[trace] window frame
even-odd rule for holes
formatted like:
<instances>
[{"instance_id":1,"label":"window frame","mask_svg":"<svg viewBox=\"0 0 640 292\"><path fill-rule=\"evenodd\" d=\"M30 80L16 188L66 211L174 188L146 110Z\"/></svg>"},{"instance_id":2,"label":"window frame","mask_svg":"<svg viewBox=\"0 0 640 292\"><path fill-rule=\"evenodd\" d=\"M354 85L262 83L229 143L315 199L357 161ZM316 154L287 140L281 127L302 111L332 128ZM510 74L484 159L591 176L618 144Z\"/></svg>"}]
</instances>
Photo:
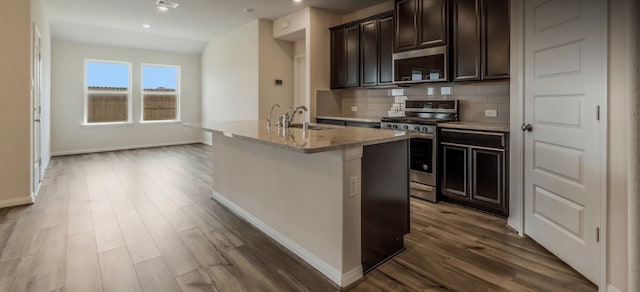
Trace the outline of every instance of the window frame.
<instances>
[{"instance_id":1,"label":"window frame","mask_svg":"<svg viewBox=\"0 0 640 292\"><path fill-rule=\"evenodd\" d=\"M143 124L164 123L172 123L181 122L181 66L179 65L158 64L154 63L141 63L140 66L140 116L139 123ZM176 118L169 120L145 120L144 117L145 90L144 87L144 70L143 70L145 66L154 67L159 67L172 68L176 69L176 89L175 93L176 97ZM168 93L159 93L159 95L173 95Z\"/></svg>"},{"instance_id":2,"label":"window frame","mask_svg":"<svg viewBox=\"0 0 640 292\"><path fill-rule=\"evenodd\" d=\"M83 100L84 102L84 106L83 121L82 126L88 127L97 126L124 125L133 123L133 116L132 118L133 110L132 104L133 100L133 89L132 91L133 84L133 80L132 63L130 62L109 60L86 58L84 58L84 86L83 90L84 94ZM87 74L88 73L87 66L89 62L102 63L116 64L127 65L128 69L128 85L126 93L127 93L127 121L109 122L88 122L88 109L89 103L88 99L89 91L87 81L88 81Z\"/></svg>"}]
</instances>

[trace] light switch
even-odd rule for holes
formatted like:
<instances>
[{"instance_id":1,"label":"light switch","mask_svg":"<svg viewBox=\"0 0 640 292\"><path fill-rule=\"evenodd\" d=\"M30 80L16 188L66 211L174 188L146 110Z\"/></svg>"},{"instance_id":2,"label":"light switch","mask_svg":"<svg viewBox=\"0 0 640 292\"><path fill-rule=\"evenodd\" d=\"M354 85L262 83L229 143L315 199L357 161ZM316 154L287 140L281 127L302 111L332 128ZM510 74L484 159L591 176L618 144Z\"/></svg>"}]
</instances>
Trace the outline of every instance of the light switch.
<instances>
[{"instance_id":1,"label":"light switch","mask_svg":"<svg viewBox=\"0 0 640 292\"><path fill-rule=\"evenodd\" d=\"M451 87L442 87L440 88L441 94L442 95L451 95Z\"/></svg>"},{"instance_id":2,"label":"light switch","mask_svg":"<svg viewBox=\"0 0 640 292\"><path fill-rule=\"evenodd\" d=\"M352 112L357 112L358 110L357 106L352 106L351 109Z\"/></svg>"},{"instance_id":3,"label":"light switch","mask_svg":"<svg viewBox=\"0 0 640 292\"><path fill-rule=\"evenodd\" d=\"M486 110L485 111L485 117L497 117L497 110L488 109Z\"/></svg>"}]
</instances>

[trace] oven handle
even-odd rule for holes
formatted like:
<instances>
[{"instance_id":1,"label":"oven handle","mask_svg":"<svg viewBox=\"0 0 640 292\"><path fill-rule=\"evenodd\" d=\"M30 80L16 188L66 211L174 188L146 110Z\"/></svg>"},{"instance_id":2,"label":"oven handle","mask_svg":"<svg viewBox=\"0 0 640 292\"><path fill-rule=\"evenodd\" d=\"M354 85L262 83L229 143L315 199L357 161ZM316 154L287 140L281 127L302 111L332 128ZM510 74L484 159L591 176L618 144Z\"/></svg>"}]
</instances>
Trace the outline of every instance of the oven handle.
<instances>
[{"instance_id":1,"label":"oven handle","mask_svg":"<svg viewBox=\"0 0 640 292\"><path fill-rule=\"evenodd\" d=\"M417 133L417 138L421 138L432 139L434 138L434 135L433 134L423 133Z\"/></svg>"},{"instance_id":2,"label":"oven handle","mask_svg":"<svg viewBox=\"0 0 640 292\"><path fill-rule=\"evenodd\" d=\"M422 191L432 192L434 191L433 187L426 185L421 184L413 182L410 182L410 188L413 189L424 190Z\"/></svg>"}]
</instances>

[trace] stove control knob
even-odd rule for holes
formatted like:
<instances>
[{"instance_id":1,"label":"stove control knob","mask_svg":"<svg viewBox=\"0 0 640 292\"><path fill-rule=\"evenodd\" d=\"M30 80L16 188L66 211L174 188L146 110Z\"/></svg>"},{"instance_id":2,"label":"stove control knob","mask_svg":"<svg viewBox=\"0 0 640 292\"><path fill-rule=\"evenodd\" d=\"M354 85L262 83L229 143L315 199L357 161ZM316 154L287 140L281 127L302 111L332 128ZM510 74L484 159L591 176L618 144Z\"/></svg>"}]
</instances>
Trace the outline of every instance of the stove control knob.
<instances>
[{"instance_id":1,"label":"stove control knob","mask_svg":"<svg viewBox=\"0 0 640 292\"><path fill-rule=\"evenodd\" d=\"M429 132L429 128L427 127L422 127L422 131L425 132Z\"/></svg>"},{"instance_id":2,"label":"stove control knob","mask_svg":"<svg viewBox=\"0 0 640 292\"><path fill-rule=\"evenodd\" d=\"M403 129L406 130L410 129L409 128L409 126L407 125L403 125Z\"/></svg>"},{"instance_id":3,"label":"stove control knob","mask_svg":"<svg viewBox=\"0 0 640 292\"><path fill-rule=\"evenodd\" d=\"M393 125L393 128L396 129L398 128L398 125Z\"/></svg>"},{"instance_id":4,"label":"stove control knob","mask_svg":"<svg viewBox=\"0 0 640 292\"><path fill-rule=\"evenodd\" d=\"M414 129L416 131L420 131L420 126L415 126Z\"/></svg>"}]
</instances>

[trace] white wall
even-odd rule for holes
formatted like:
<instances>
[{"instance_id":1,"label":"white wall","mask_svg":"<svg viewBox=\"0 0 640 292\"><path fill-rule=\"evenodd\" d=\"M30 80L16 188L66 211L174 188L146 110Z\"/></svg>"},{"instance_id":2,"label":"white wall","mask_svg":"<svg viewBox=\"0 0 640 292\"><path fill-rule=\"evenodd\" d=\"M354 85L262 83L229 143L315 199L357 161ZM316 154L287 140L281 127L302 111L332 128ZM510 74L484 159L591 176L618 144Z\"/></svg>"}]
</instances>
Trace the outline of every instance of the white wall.
<instances>
[{"instance_id":1,"label":"white wall","mask_svg":"<svg viewBox=\"0 0 640 292\"><path fill-rule=\"evenodd\" d=\"M256 20L218 37L211 39L202 54L202 121L229 121L265 119L272 104L277 103L281 106L277 114L293 105L293 43L273 39L272 32L272 21ZM211 139L209 134L203 132L203 140L210 145ZM274 86L275 79L282 79L284 84L280 86Z\"/></svg>"},{"instance_id":2,"label":"white wall","mask_svg":"<svg viewBox=\"0 0 640 292\"><path fill-rule=\"evenodd\" d=\"M260 19L259 24L259 119L266 119L273 104L278 104L281 106L280 111L274 111L274 116L289 108L293 107L294 103L294 43L287 41L277 40L272 37L273 33L273 22ZM275 79L279 79L283 80L283 86L274 86Z\"/></svg>"},{"instance_id":3,"label":"white wall","mask_svg":"<svg viewBox=\"0 0 640 292\"><path fill-rule=\"evenodd\" d=\"M198 131L184 126L180 123L139 123L141 116L140 72L142 63L177 65L181 67L181 93L180 97L181 119L186 122L200 122L200 57L196 55L179 54L93 45L59 40L54 40L52 48L52 139L51 146L53 155L61 155L102 151L199 142L201 139ZM84 58L132 62L132 90L133 124L114 126L83 126L84 110Z\"/></svg>"},{"instance_id":4,"label":"white wall","mask_svg":"<svg viewBox=\"0 0 640 292\"><path fill-rule=\"evenodd\" d=\"M30 199L30 89L30 61L31 11L30 1L7 1L0 10L0 35L2 35L2 53L0 57L0 84L3 89L1 94L2 105L0 109L0 132L2 136L0 147L0 207L11 205L28 203Z\"/></svg>"},{"instance_id":5,"label":"white wall","mask_svg":"<svg viewBox=\"0 0 640 292\"><path fill-rule=\"evenodd\" d=\"M309 105L316 105L317 95L318 90L330 90L330 35L329 28L340 24L342 20L342 16L335 14L331 12L319 9L311 8L309 13L310 23L307 33L306 44L305 43L308 68L307 69L308 75ZM316 108L313 106L310 110L310 119L314 122L316 115Z\"/></svg>"}]
</instances>

